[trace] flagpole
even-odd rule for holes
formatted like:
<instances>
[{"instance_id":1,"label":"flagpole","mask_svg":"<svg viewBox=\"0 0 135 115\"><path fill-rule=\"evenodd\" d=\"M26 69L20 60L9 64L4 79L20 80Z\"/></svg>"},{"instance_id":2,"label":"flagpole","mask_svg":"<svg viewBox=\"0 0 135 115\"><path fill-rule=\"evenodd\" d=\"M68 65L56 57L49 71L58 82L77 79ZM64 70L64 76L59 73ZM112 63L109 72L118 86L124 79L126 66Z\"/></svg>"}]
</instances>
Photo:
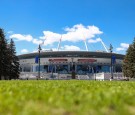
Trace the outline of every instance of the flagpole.
<instances>
[{"instance_id":1,"label":"flagpole","mask_svg":"<svg viewBox=\"0 0 135 115\"><path fill-rule=\"evenodd\" d=\"M110 47L109 51L110 49L111 59L111 79L110 80L114 79L113 78L113 70L112 57L112 52L113 48L111 44L110 43Z\"/></svg>"},{"instance_id":2,"label":"flagpole","mask_svg":"<svg viewBox=\"0 0 135 115\"><path fill-rule=\"evenodd\" d=\"M39 57L38 58L39 62L37 63L39 63L38 72L38 78L40 78L40 51L42 50L40 44L39 45L38 49L39 55L38 53Z\"/></svg>"}]
</instances>

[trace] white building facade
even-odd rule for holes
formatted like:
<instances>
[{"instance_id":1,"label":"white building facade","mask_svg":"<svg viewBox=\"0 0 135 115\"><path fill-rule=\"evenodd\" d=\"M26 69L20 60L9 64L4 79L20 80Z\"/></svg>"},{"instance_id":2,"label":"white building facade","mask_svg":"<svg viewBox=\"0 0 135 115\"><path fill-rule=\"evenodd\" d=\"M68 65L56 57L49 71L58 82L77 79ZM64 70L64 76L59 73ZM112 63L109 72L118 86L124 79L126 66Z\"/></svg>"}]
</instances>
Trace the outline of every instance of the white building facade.
<instances>
[{"instance_id":1,"label":"white building facade","mask_svg":"<svg viewBox=\"0 0 135 115\"><path fill-rule=\"evenodd\" d=\"M111 57L112 55L115 56L115 59L112 64L113 72L122 72L122 64L124 56L125 55L118 54L114 54L103 52L98 52L80 51L52 51L48 52L41 52L40 57L40 71L46 73L54 72L55 73L68 74L72 72L73 71L77 74L82 74L93 73L110 72L111 64ZM38 52L37 53L33 53L27 54L19 55L20 68L21 72L38 72L39 70L39 61L37 64L35 61L35 57L39 55Z\"/></svg>"}]
</instances>

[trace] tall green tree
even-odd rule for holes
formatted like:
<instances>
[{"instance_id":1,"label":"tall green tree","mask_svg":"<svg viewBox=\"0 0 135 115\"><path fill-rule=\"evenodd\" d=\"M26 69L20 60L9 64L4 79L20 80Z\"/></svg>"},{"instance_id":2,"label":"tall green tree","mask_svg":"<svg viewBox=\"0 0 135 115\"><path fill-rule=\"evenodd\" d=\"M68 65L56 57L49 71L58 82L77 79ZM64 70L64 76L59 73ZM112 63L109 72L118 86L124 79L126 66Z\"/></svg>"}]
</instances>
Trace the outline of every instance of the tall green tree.
<instances>
[{"instance_id":1,"label":"tall green tree","mask_svg":"<svg viewBox=\"0 0 135 115\"><path fill-rule=\"evenodd\" d=\"M135 37L134 40L132 44L130 44L128 49L127 50L123 63L122 67L124 75L124 76L132 78L135 78Z\"/></svg>"},{"instance_id":2,"label":"tall green tree","mask_svg":"<svg viewBox=\"0 0 135 115\"><path fill-rule=\"evenodd\" d=\"M20 73L19 66L19 60L17 56L16 55L16 48L13 40L11 39L9 46L9 55L10 65L10 69L9 74L10 72L9 79L17 79L18 78Z\"/></svg>"},{"instance_id":3,"label":"tall green tree","mask_svg":"<svg viewBox=\"0 0 135 115\"><path fill-rule=\"evenodd\" d=\"M9 50L7 46L7 40L5 39L5 35L3 29L0 28L0 80L3 79L8 79L9 71L9 67L10 61L9 63L8 56Z\"/></svg>"}]
</instances>

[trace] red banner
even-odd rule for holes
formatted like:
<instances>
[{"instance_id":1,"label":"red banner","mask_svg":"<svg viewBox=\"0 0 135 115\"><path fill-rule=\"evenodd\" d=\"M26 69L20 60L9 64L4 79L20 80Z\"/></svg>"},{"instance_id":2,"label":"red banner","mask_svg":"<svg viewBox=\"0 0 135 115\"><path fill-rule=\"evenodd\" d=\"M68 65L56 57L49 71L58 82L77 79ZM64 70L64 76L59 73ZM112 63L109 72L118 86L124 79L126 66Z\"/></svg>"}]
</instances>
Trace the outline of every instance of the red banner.
<instances>
[{"instance_id":1,"label":"red banner","mask_svg":"<svg viewBox=\"0 0 135 115\"><path fill-rule=\"evenodd\" d=\"M67 61L67 59L49 59L49 61L54 62L60 62Z\"/></svg>"},{"instance_id":2,"label":"red banner","mask_svg":"<svg viewBox=\"0 0 135 115\"><path fill-rule=\"evenodd\" d=\"M96 62L98 60L94 59L78 59L78 62Z\"/></svg>"}]
</instances>

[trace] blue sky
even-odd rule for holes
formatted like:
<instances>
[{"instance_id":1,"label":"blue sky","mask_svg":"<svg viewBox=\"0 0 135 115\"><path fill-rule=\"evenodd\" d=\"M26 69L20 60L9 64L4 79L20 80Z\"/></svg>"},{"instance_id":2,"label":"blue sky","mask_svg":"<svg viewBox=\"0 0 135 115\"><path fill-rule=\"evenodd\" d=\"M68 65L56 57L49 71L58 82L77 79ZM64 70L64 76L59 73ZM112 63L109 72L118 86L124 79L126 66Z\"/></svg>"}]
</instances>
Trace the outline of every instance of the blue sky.
<instances>
[{"instance_id":1,"label":"blue sky","mask_svg":"<svg viewBox=\"0 0 135 115\"><path fill-rule=\"evenodd\" d=\"M17 54L27 53L36 51L39 43L42 43L42 50L49 49L57 50L57 46L61 37L61 44L60 50L86 50L84 42L85 40L90 51L100 50L104 50L104 49L100 42L102 40L108 48L111 43L113 46L113 51L117 53L125 54L126 49L127 49L129 44L131 44L135 35L135 0L0 0L0 27L4 29L7 37L9 40L10 38L14 39L16 46Z\"/></svg>"}]
</instances>

